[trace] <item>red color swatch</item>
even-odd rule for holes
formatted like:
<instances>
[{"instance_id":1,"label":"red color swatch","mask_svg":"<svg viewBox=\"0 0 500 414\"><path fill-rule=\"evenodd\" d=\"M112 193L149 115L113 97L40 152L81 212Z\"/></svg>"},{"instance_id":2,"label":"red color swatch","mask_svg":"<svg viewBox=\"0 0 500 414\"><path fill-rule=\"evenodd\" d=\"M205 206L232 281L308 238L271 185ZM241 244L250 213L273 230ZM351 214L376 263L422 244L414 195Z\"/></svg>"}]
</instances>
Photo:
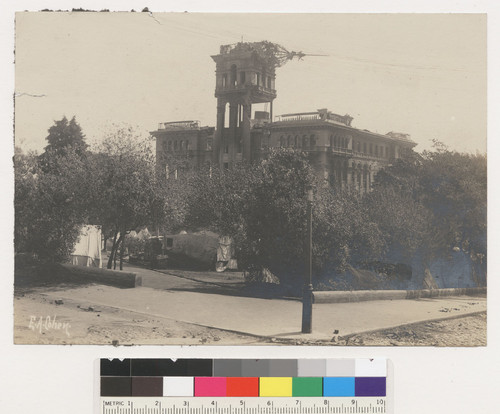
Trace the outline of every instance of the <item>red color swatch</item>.
<instances>
[{"instance_id":1,"label":"red color swatch","mask_svg":"<svg viewBox=\"0 0 500 414\"><path fill-rule=\"evenodd\" d=\"M259 397L259 377L227 377L227 397Z\"/></svg>"}]
</instances>

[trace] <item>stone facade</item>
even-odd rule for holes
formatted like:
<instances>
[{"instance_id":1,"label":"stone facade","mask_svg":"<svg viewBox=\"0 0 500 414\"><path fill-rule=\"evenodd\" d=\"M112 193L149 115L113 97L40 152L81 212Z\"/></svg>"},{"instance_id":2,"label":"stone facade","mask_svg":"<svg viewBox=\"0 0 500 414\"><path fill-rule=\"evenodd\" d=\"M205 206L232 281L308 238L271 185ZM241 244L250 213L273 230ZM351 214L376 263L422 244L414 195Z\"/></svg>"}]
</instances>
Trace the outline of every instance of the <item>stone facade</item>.
<instances>
[{"instance_id":1,"label":"stone facade","mask_svg":"<svg viewBox=\"0 0 500 414\"><path fill-rule=\"evenodd\" d=\"M156 157L158 168L168 176L172 175L176 175L186 168L198 168L207 163L211 163L213 151L213 142L215 131L215 127L200 126L199 121L180 121L178 122L170 122L160 123L157 130L150 133L156 138Z\"/></svg>"},{"instance_id":2,"label":"stone facade","mask_svg":"<svg viewBox=\"0 0 500 414\"><path fill-rule=\"evenodd\" d=\"M348 115L339 115L323 109L312 112L279 115L274 120L272 105L276 97L275 82L276 63L261 51L262 43L239 43L235 45L222 45L219 54L212 57L216 64L216 76L217 120L216 127L202 127L195 121L168 122L160 124L159 129L150 133L156 138L156 152L159 165L168 175L173 171L177 174L178 168L198 167L206 163L229 169L236 163L243 161L254 162L265 158L271 148L294 148L307 152L312 165L316 171L333 185L345 188L355 188L362 193L370 190L375 175L379 169L389 164L416 145L407 134L390 132L385 135L355 128L351 125L353 118ZM259 103L269 104L270 111L254 111L252 117L252 105Z\"/></svg>"}]
</instances>

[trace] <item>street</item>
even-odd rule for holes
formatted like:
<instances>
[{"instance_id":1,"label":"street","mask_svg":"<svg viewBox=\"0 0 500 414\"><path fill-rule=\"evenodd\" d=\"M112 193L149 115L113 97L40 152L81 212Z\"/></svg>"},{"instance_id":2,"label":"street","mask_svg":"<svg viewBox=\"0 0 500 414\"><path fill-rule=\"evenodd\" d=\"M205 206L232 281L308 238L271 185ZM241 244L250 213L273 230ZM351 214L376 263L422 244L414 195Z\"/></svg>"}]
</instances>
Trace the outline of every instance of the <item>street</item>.
<instances>
[{"instance_id":1,"label":"street","mask_svg":"<svg viewBox=\"0 0 500 414\"><path fill-rule=\"evenodd\" d=\"M410 300L383 300L348 303L314 304L313 309L313 333L304 335L300 332L302 303L292 299L266 299L245 291L242 274L238 273L195 272L171 270L161 272L127 265L127 270L141 274L144 285L133 289L123 289L96 284L80 285L59 285L17 290L15 297L15 343L85 344L262 344L275 343L331 345L412 344L411 336L416 345L438 345L443 329L435 322L436 337L429 335L427 322L448 319L471 317L474 328L463 330L474 335L464 335L453 329L449 334L464 346L484 345L486 341L486 298L465 296ZM404 325L424 323L428 335L420 339L417 327L410 334L398 333L397 328Z\"/></svg>"}]
</instances>

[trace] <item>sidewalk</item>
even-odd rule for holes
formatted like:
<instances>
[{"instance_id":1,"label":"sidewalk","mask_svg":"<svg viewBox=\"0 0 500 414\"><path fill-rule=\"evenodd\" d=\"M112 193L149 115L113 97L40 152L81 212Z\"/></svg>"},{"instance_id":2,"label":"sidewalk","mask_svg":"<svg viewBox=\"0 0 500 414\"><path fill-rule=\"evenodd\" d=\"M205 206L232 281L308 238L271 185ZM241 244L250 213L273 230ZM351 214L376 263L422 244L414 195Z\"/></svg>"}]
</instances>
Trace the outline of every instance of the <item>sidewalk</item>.
<instances>
[{"instance_id":1,"label":"sidewalk","mask_svg":"<svg viewBox=\"0 0 500 414\"><path fill-rule=\"evenodd\" d=\"M174 289L179 289L182 284L182 290L160 290L147 287L140 287L132 289L121 289L107 286L95 285L72 289L43 293L50 299L65 299L65 302L79 303L82 307L90 304L125 310L155 317L161 317L183 322L264 337L273 337L310 340L331 340L336 329L340 336L395 327L404 324L461 316L486 311L486 298L466 296L409 300L385 300L365 302L324 304L313 305L313 334L300 334L302 305L299 301L272 299L272 300L206 293L183 291L192 283L200 283L170 275L155 276L150 271L143 269L142 273L150 278L150 284L167 276Z\"/></svg>"}]
</instances>

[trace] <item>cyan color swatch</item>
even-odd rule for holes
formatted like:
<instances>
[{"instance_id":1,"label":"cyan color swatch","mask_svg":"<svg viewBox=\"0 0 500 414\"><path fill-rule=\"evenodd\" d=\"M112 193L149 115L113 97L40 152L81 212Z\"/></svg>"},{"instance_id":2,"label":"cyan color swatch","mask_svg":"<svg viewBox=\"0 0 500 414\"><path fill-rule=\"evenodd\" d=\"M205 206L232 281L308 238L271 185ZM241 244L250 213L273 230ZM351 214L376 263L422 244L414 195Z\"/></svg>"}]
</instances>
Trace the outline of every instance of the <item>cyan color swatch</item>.
<instances>
[{"instance_id":1,"label":"cyan color swatch","mask_svg":"<svg viewBox=\"0 0 500 414\"><path fill-rule=\"evenodd\" d=\"M323 396L328 397L351 397L355 396L355 377L324 377L323 380Z\"/></svg>"}]
</instances>

